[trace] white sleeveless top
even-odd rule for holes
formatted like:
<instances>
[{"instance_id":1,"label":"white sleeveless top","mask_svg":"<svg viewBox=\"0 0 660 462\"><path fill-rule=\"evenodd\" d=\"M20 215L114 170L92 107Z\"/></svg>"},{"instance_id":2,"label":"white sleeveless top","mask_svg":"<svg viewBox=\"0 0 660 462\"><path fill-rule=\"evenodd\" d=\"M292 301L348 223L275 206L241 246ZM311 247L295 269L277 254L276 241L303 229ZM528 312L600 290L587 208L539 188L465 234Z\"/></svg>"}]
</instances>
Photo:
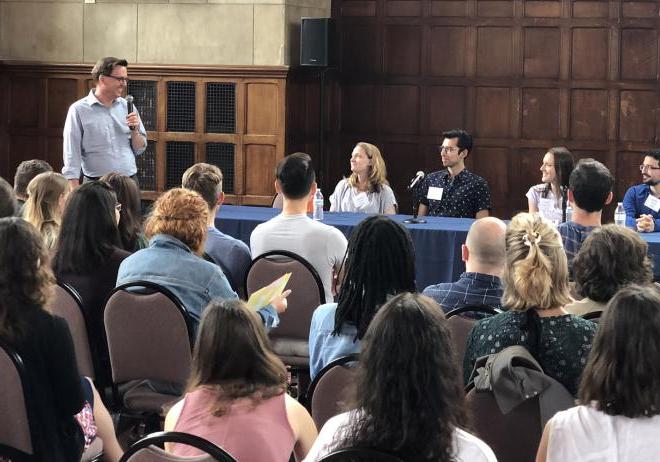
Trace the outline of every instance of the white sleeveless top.
<instances>
[{"instance_id":1,"label":"white sleeveless top","mask_svg":"<svg viewBox=\"0 0 660 462\"><path fill-rule=\"evenodd\" d=\"M655 461L660 460L660 416L631 418L623 416L610 416L590 406L581 405L558 413L551 420L551 431L549 437L547 462L628 462Z\"/></svg>"}]
</instances>

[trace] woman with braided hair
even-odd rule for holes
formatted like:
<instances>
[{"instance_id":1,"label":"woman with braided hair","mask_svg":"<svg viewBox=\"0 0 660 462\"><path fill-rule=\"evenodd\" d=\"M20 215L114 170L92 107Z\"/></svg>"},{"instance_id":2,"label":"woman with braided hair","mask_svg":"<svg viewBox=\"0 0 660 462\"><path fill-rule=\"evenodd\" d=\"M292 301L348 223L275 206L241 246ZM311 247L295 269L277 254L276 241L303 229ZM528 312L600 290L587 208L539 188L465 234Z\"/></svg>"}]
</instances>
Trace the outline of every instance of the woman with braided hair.
<instances>
[{"instance_id":1,"label":"woman with braided hair","mask_svg":"<svg viewBox=\"0 0 660 462\"><path fill-rule=\"evenodd\" d=\"M504 290L501 304L509 311L478 321L469 334L464 362L464 382L467 384L477 358L494 353L512 345L523 345L537 359L546 373L564 385L571 394L576 395L581 373L584 368L596 327L594 323L567 313L563 307L572 301L569 293L567 260L560 236L553 226L536 214L520 213L513 218L507 228L506 237L506 261L503 279Z\"/></svg>"},{"instance_id":2,"label":"woman with braided hair","mask_svg":"<svg viewBox=\"0 0 660 462\"><path fill-rule=\"evenodd\" d=\"M413 243L407 230L400 224L382 215L376 215L364 219L351 234L342 271L343 279L337 303L329 303L322 305L315 310L311 323L309 343L310 357L310 373L312 378L329 362L339 357L360 351L360 343L372 319L378 310L389 298L402 292L415 292L415 257Z\"/></svg>"}]
</instances>

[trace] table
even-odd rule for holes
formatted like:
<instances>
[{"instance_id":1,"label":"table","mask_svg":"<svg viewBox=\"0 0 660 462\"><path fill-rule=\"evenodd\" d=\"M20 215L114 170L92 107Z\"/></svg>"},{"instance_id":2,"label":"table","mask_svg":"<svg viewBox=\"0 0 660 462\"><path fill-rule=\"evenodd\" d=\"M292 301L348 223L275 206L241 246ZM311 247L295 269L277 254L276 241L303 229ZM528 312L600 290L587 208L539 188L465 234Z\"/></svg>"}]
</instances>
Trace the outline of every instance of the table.
<instances>
[{"instance_id":1,"label":"table","mask_svg":"<svg viewBox=\"0 0 660 462\"><path fill-rule=\"evenodd\" d=\"M648 253L653 263L654 281L660 281L660 232L654 232L652 233L639 233L640 237L641 237L648 243L649 249Z\"/></svg>"},{"instance_id":2,"label":"table","mask_svg":"<svg viewBox=\"0 0 660 462\"><path fill-rule=\"evenodd\" d=\"M425 217L427 224L404 224L410 233L415 247L417 289L421 291L427 286L432 284L455 281L465 269L461 256L461 246L464 242L473 219L436 217ZM259 207L222 205L216 216L215 225L222 232L241 240L249 245L250 236L255 227L280 213L279 209ZM341 212L325 212L323 223L337 228L348 238L358 223L368 216L364 214ZM410 216L400 215L392 215L392 219L400 223Z\"/></svg>"}]
</instances>

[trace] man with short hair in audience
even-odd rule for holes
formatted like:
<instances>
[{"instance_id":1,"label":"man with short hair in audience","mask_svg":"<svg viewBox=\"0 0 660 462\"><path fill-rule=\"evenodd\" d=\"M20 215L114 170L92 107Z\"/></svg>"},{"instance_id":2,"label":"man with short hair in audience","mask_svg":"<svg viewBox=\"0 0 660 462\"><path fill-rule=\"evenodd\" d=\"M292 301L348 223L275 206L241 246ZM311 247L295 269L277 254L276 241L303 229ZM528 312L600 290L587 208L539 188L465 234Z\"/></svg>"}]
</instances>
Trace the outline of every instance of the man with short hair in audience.
<instances>
[{"instance_id":1,"label":"man with short hair in audience","mask_svg":"<svg viewBox=\"0 0 660 462\"><path fill-rule=\"evenodd\" d=\"M571 220L561 224L559 229L568 261L569 271L572 275L572 261L584 241L593 230L601 226L601 217L603 207L611 202L613 196L612 191L614 178L607 167L594 159L588 158L579 160L569 178L569 184L568 199L573 209Z\"/></svg>"},{"instance_id":2,"label":"man with short hair in audience","mask_svg":"<svg viewBox=\"0 0 660 462\"><path fill-rule=\"evenodd\" d=\"M438 302L446 313L465 306L484 305L501 310L502 287L500 278L504 267L506 253L505 248L505 242L506 224L499 219L494 217L485 217L474 222L471 226L465 242L462 246L462 258L465 263L466 270L456 282L438 284L429 286L422 293L432 298ZM477 317L476 312L469 312L466 316Z\"/></svg>"},{"instance_id":3,"label":"man with short hair in audience","mask_svg":"<svg viewBox=\"0 0 660 462\"><path fill-rule=\"evenodd\" d=\"M283 195L282 213L268 221L257 226L251 234L250 244L252 255L256 257L268 251L283 250L294 252L308 261L318 272L324 287L326 302L332 302L333 275L339 271L347 248L347 241L344 235L337 229L309 218L306 213L308 203L316 192L317 188L311 157L304 153L294 153L281 160L277 166L275 186L277 192Z\"/></svg>"},{"instance_id":4,"label":"man with short hair in audience","mask_svg":"<svg viewBox=\"0 0 660 462\"><path fill-rule=\"evenodd\" d=\"M17 212L18 208L16 199L15 194L11 186L4 178L0 177L0 218L15 216Z\"/></svg>"},{"instance_id":5,"label":"man with short hair in audience","mask_svg":"<svg viewBox=\"0 0 660 462\"><path fill-rule=\"evenodd\" d=\"M17 167L14 179L14 191L20 207L22 208L24 203L27 199L28 195L27 190L27 186L34 177L41 173L53 171L53 168L46 161L39 159L32 159L21 162Z\"/></svg>"},{"instance_id":6,"label":"man with short hair in audience","mask_svg":"<svg viewBox=\"0 0 660 462\"><path fill-rule=\"evenodd\" d=\"M623 199L623 204L626 215L626 226L635 229L639 232L653 232L660 231L660 151L650 151L644 155L643 161L639 168L641 172L643 183L638 185L633 186L628 189Z\"/></svg>"},{"instance_id":7,"label":"man with short hair in audience","mask_svg":"<svg viewBox=\"0 0 660 462\"><path fill-rule=\"evenodd\" d=\"M227 277L232 287L237 293L241 294L246 274L251 262L251 256L249 248L245 243L221 232L215 226L215 217L223 202L225 197L222 187L223 175L221 171L217 166L205 163L197 163L185 171L182 178L182 187L192 190L200 194L207 204L209 209L208 232L205 244L205 253L212 258L215 263L219 265Z\"/></svg>"}]
</instances>

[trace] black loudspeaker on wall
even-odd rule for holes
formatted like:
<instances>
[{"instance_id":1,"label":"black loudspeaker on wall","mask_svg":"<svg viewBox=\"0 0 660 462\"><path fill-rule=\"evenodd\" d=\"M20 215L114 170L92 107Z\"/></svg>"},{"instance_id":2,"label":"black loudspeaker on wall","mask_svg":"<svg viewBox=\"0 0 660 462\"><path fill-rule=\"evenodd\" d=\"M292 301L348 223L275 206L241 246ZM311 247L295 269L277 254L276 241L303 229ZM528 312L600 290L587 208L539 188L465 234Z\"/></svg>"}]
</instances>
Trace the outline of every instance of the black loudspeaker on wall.
<instances>
[{"instance_id":1,"label":"black loudspeaker on wall","mask_svg":"<svg viewBox=\"0 0 660 462\"><path fill-rule=\"evenodd\" d=\"M334 54L333 50L334 36L334 24L332 18L301 18L300 62L301 66L309 66L326 67L334 65Z\"/></svg>"}]
</instances>

